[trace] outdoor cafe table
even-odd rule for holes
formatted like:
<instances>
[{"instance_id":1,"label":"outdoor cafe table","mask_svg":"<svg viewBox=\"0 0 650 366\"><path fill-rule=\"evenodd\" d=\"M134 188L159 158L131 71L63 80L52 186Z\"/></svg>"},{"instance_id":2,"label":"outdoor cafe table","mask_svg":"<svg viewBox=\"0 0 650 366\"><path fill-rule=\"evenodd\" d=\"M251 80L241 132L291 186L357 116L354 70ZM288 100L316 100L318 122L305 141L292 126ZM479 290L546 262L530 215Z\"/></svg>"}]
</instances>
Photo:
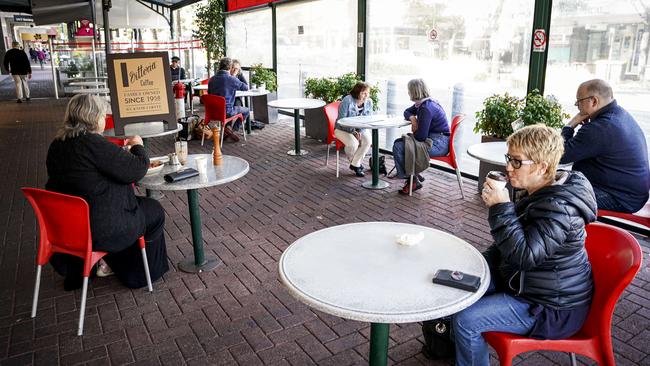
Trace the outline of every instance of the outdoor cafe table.
<instances>
[{"instance_id":1,"label":"outdoor cafe table","mask_svg":"<svg viewBox=\"0 0 650 366\"><path fill-rule=\"evenodd\" d=\"M147 148L147 138L158 137L176 133L182 129L182 125L178 123L177 124L175 129L170 129L168 123L160 121L156 122L145 122L128 124L124 126L124 135L115 135L114 129L108 129L103 132L103 136L120 139L125 139L137 135L143 139L143 145Z\"/></svg>"},{"instance_id":2,"label":"outdoor cafe table","mask_svg":"<svg viewBox=\"0 0 650 366\"><path fill-rule=\"evenodd\" d=\"M105 95L109 95L111 91L107 88L85 88L83 89L75 89L71 91L70 92L70 93L75 94L94 94L98 95L102 94Z\"/></svg>"},{"instance_id":3,"label":"outdoor cafe table","mask_svg":"<svg viewBox=\"0 0 650 366\"><path fill-rule=\"evenodd\" d=\"M349 128L366 129L372 129L372 180L362 183L362 187L370 189L382 189L387 188L390 184L379 179L379 140L378 129L398 127L408 125L411 123L405 120L401 117L391 117L384 115L370 115L368 116L362 116L348 117L337 120L340 126Z\"/></svg>"},{"instance_id":4,"label":"outdoor cafe table","mask_svg":"<svg viewBox=\"0 0 650 366\"><path fill-rule=\"evenodd\" d=\"M208 167L206 175L202 175L172 183L165 182L164 175L178 170L177 166L166 164L160 172L145 177L135 184L146 189L164 191L187 191L194 254L194 258L188 258L180 262L178 266L183 272L194 273L213 270L220 264L219 259L215 256L204 254L198 189L211 187L228 183L243 177L249 170L249 165L247 161L238 157L226 155L222 155L222 165L218 166L212 165L212 154L189 154L185 167L197 169L196 158L201 157L208 159Z\"/></svg>"},{"instance_id":5,"label":"outdoor cafe table","mask_svg":"<svg viewBox=\"0 0 650 366\"><path fill-rule=\"evenodd\" d=\"M69 85L72 86L91 87L103 87L106 85L106 81L77 81L73 82L70 82Z\"/></svg>"},{"instance_id":6,"label":"outdoor cafe table","mask_svg":"<svg viewBox=\"0 0 650 366\"><path fill-rule=\"evenodd\" d=\"M250 116L246 124L246 129L247 129L246 133L249 135L253 135L251 124L254 118L253 110L252 105L250 98L257 96L263 96L271 93L267 90L262 91L258 89L253 90L243 91L236 91L235 97L244 97L246 101L245 106L249 108Z\"/></svg>"},{"instance_id":7,"label":"outdoor cafe table","mask_svg":"<svg viewBox=\"0 0 650 366\"><path fill-rule=\"evenodd\" d=\"M467 152L468 155L480 161L478 180L478 192L480 194L488 172L494 170L506 173L505 165L505 155L507 152L507 145L505 141L498 141L494 142L487 142L475 144L468 147ZM512 197L512 189L509 188L510 192Z\"/></svg>"},{"instance_id":8,"label":"outdoor cafe table","mask_svg":"<svg viewBox=\"0 0 650 366\"><path fill-rule=\"evenodd\" d=\"M287 152L288 155L299 156L308 154L308 151L301 149L300 140L300 126L299 113L300 109L314 109L323 107L326 103L322 100L307 98L286 98L284 99L278 99L267 103L269 107L280 109L294 109L294 119L295 137L294 142L295 148Z\"/></svg>"},{"instance_id":9,"label":"outdoor cafe table","mask_svg":"<svg viewBox=\"0 0 650 366\"><path fill-rule=\"evenodd\" d=\"M490 274L487 263L479 251L463 240L445 232L423 226L392 222L367 222L336 226L316 231L297 240L284 251L279 262L279 277L291 295L314 309L343 318L371 323L370 348L370 366L387 365L389 323L410 323L439 318L459 312L477 301L486 291L490 281ZM440 269L458 270L482 278L478 292L474 293L432 283L433 275ZM412 246L396 244L396 236L403 234L416 234L420 232L424 233L424 240Z\"/></svg>"}]
</instances>

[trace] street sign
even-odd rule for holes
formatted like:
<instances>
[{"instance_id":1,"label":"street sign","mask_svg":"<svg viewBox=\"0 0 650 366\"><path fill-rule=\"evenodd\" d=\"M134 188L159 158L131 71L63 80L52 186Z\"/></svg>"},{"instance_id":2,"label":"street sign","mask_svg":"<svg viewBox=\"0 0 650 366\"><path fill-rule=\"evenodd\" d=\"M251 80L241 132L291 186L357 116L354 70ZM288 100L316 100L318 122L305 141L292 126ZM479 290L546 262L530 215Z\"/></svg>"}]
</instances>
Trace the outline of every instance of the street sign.
<instances>
[{"instance_id":1,"label":"street sign","mask_svg":"<svg viewBox=\"0 0 650 366\"><path fill-rule=\"evenodd\" d=\"M546 48L547 39L545 30L543 29L535 29L533 35L533 52L545 52Z\"/></svg>"},{"instance_id":2,"label":"street sign","mask_svg":"<svg viewBox=\"0 0 650 366\"><path fill-rule=\"evenodd\" d=\"M14 14L13 16L14 22L34 22L33 16L31 15L20 15Z\"/></svg>"}]
</instances>

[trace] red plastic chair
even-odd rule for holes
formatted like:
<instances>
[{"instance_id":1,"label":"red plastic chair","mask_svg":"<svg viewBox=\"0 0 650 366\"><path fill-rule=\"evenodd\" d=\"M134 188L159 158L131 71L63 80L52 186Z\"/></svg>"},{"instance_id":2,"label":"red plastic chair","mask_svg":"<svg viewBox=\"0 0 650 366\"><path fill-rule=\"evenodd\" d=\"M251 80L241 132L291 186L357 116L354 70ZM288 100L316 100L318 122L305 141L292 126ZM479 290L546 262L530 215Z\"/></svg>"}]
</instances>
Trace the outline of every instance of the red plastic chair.
<instances>
[{"instance_id":1,"label":"red plastic chair","mask_svg":"<svg viewBox=\"0 0 650 366\"><path fill-rule=\"evenodd\" d=\"M114 121L112 115L113 114L106 114L105 119L105 129L110 129L114 128ZM125 140L110 137L106 137L109 141L119 146L124 146L125 144Z\"/></svg>"},{"instance_id":2,"label":"red plastic chair","mask_svg":"<svg viewBox=\"0 0 650 366\"><path fill-rule=\"evenodd\" d=\"M463 189L461 173L456 159L456 154L454 145L454 141L459 128L461 124L465 119L465 115L459 114L453 117L450 133L449 146L449 151L446 156L430 157L430 162L436 161L440 161L445 163L449 165L454 168L457 176L459 187L461 192L461 196L464 200L464 193ZM411 174L410 179L410 186L409 195L412 195L413 177Z\"/></svg>"},{"instance_id":3,"label":"red plastic chair","mask_svg":"<svg viewBox=\"0 0 650 366\"><path fill-rule=\"evenodd\" d=\"M327 148L326 163L326 167L329 162L330 149L332 142L335 142L336 156L336 177L339 178L339 165L340 149L345 146L342 142L337 139L334 133L336 121L338 117L338 111L341 101L334 101L334 102L327 104L324 109L328 123Z\"/></svg>"},{"instance_id":4,"label":"red plastic chair","mask_svg":"<svg viewBox=\"0 0 650 366\"><path fill-rule=\"evenodd\" d=\"M89 207L85 200L79 197L62 194L34 188L20 188L32 206L39 224L39 246L36 260L37 269L31 317L35 318L37 308L40 285L42 266L48 263L52 253L65 253L79 257L84 260L83 283L78 330L78 335L82 335L83 330L88 282L91 268L108 253L100 251L93 251L89 217ZM152 287L146 253L144 237L139 237L139 244L142 254L146 277L149 291L152 292Z\"/></svg>"},{"instance_id":5,"label":"red plastic chair","mask_svg":"<svg viewBox=\"0 0 650 366\"><path fill-rule=\"evenodd\" d=\"M511 365L513 358L521 353L540 350L547 350L571 353L573 366L575 363L574 352L592 358L601 365L614 366L615 362L612 345L611 328L612 317L616 303L624 290L631 282L640 268L642 260L642 252L636 239L626 231L612 226L600 223L592 223L587 226L586 248L592 268L595 290L589 314L581 330L576 334L569 338L561 340L538 340L508 333L496 332L489 332L483 333L484 338L498 353L501 365Z\"/></svg>"},{"instance_id":6,"label":"red plastic chair","mask_svg":"<svg viewBox=\"0 0 650 366\"><path fill-rule=\"evenodd\" d=\"M645 204L645 205L642 209L637 212L633 213L625 213L607 210L598 210L597 217L612 217L621 219L633 222L646 227L646 228L650 229L650 201Z\"/></svg>"},{"instance_id":7,"label":"red plastic chair","mask_svg":"<svg viewBox=\"0 0 650 366\"><path fill-rule=\"evenodd\" d=\"M221 144L223 144L224 135L223 132L226 125L239 119L241 120L244 139L246 142L246 130L244 124L244 116L240 113L227 118L226 115L226 102L224 97L208 94L206 94L200 97L205 107L205 116L204 120L206 125L213 121L220 121L220 132ZM203 146L203 137L201 143Z\"/></svg>"}]
</instances>

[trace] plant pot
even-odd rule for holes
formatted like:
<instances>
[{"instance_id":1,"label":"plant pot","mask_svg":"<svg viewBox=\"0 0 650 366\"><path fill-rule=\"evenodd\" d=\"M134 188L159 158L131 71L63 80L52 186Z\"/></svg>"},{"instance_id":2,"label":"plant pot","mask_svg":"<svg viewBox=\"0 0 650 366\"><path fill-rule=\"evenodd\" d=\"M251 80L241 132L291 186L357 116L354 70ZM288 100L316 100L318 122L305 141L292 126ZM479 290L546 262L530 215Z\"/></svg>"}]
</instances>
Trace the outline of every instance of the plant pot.
<instances>
[{"instance_id":1,"label":"plant pot","mask_svg":"<svg viewBox=\"0 0 650 366\"><path fill-rule=\"evenodd\" d=\"M305 110L305 118L304 122L305 128L305 135L323 142L327 141L328 129L329 129L328 124L327 118L324 111L324 108L318 108L316 109L309 109Z\"/></svg>"},{"instance_id":2,"label":"plant pot","mask_svg":"<svg viewBox=\"0 0 650 366\"><path fill-rule=\"evenodd\" d=\"M258 85L258 89L261 93L262 92L266 91L266 88L265 83L260 83L262 84Z\"/></svg>"}]
</instances>

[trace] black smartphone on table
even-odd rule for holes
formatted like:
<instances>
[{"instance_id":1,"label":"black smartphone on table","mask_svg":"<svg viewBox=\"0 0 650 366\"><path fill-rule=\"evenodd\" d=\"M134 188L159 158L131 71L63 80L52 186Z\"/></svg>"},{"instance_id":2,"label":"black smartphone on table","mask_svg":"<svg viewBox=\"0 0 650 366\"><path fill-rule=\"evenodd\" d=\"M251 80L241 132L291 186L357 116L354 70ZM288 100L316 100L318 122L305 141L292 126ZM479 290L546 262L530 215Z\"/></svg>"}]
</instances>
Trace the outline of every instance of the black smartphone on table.
<instances>
[{"instance_id":1,"label":"black smartphone on table","mask_svg":"<svg viewBox=\"0 0 650 366\"><path fill-rule=\"evenodd\" d=\"M432 280L432 282L438 284L460 289L472 292L476 292L479 288L481 283L481 279L480 277L461 272L462 271L456 271L444 269L441 269L437 271Z\"/></svg>"}]
</instances>

